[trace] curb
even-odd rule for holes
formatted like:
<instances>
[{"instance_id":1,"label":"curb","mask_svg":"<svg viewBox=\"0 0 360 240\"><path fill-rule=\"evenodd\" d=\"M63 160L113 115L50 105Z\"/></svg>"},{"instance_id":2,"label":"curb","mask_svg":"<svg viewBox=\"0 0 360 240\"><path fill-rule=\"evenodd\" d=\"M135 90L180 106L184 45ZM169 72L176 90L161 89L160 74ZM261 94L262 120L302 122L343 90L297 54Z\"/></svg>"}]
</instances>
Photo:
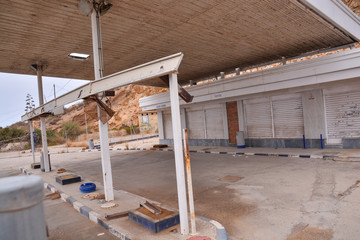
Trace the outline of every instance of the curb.
<instances>
[{"instance_id":1,"label":"curb","mask_svg":"<svg viewBox=\"0 0 360 240\"><path fill-rule=\"evenodd\" d=\"M94 211L90 208L81 203L65 193L58 190L52 185L44 182L44 188L54 193L54 192L59 191L61 198L64 202L69 204L76 210L88 218L93 222L98 224L115 236L123 240L133 240L129 236L116 230L114 226L103 221L101 214ZM198 217L201 219L212 224L216 228L217 240L228 240L227 234L225 229L219 222L203 217ZM20 172L26 175L33 175L33 173L28 171L24 168L19 168Z\"/></svg>"},{"instance_id":2,"label":"curb","mask_svg":"<svg viewBox=\"0 0 360 240\"><path fill-rule=\"evenodd\" d=\"M291 154L287 154L267 153L258 153L238 152L221 152L211 151L193 150L189 150L190 153L196 153L217 154L223 154L234 155L255 156L264 156L285 157L291 157L302 158L323 159L329 159L337 157L336 155L319 155ZM128 151L126 150L137 151L145 151L149 150L166 151L173 151L173 149L171 148L164 149L144 148L119 148L113 149L115 148L109 148L110 151L116 150L119 151L123 150ZM101 149L90 149L86 150L80 150L80 152L84 152L101 151Z\"/></svg>"},{"instance_id":3,"label":"curb","mask_svg":"<svg viewBox=\"0 0 360 240\"><path fill-rule=\"evenodd\" d=\"M193 150L189 150L190 153L196 153L217 154L237 155L252 156L263 156L284 157L291 157L302 158L321 159L330 160L338 156L334 155L318 155L288 154L267 153L256 153L236 152L221 152L209 151ZM127 150L136 151L141 151L154 150L154 148L119 148L113 149L115 148L109 148L110 151L116 150L117 151L123 151L121 150L129 151ZM80 152L86 152L101 151L101 149L90 149L86 150L80 150ZM158 151L173 151L173 149L169 148L167 149L155 149Z\"/></svg>"},{"instance_id":4,"label":"curb","mask_svg":"<svg viewBox=\"0 0 360 240\"><path fill-rule=\"evenodd\" d=\"M115 236L123 240L131 240L131 238L125 234L118 231L114 226L103 221L102 216L102 215L94 211L90 208L81 203L65 193L58 190L53 186L52 185L45 182L44 183L44 188L54 193L54 192L59 191L60 193L61 199L65 202L69 204L76 210L88 218L93 222L98 224ZM21 172L27 175L31 175L34 173L32 173L27 170L23 168L19 168Z\"/></svg>"},{"instance_id":5,"label":"curb","mask_svg":"<svg viewBox=\"0 0 360 240\"><path fill-rule=\"evenodd\" d=\"M217 236L217 240L228 240L227 232L226 231L224 227L218 222L214 220L209 219L204 217L199 217L199 219L201 219L210 223L216 228Z\"/></svg>"}]
</instances>

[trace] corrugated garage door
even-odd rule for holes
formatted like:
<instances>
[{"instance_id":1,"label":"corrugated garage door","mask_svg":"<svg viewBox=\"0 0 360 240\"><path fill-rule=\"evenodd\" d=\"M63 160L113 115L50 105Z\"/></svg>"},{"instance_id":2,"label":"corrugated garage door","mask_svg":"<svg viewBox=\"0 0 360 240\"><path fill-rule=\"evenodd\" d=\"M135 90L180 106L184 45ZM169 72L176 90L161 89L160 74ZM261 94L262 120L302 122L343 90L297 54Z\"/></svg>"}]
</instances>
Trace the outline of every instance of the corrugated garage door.
<instances>
[{"instance_id":1,"label":"corrugated garage door","mask_svg":"<svg viewBox=\"0 0 360 240\"><path fill-rule=\"evenodd\" d=\"M301 95L291 96L286 96L272 97L272 102L274 125L274 132L275 138L303 138L304 130L303 108Z\"/></svg>"},{"instance_id":2,"label":"corrugated garage door","mask_svg":"<svg viewBox=\"0 0 360 240\"><path fill-rule=\"evenodd\" d=\"M271 108L269 98L263 99L246 100L244 101L246 116L247 130L247 134L249 138L272 138L272 125Z\"/></svg>"},{"instance_id":3,"label":"corrugated garage door","mask_svg":"<svg viewBox=\"0 0 360 240\"><path fill-rule=\"evenodd\" d=\"M353 93L332 94L328 96L325 96L326 110L327 127L327 131L328 139L330 143L334 143L341 142L341 138L355 138L360 137L360 96L359 92L351 92Z\"/></svg>"},{"instance_id":4,"label":"corrugated garage door","mask_svg":"<svg viewBox=\"0 0 360 240\"><path fill-rule=\"evenodd\" d=\"M187 127L189 130L189 139L225 139L224 126L224 114L223 109L221 104L208 104L206 105L196 105L186 108L186 117Z\"/></svg>"},{"instance_id":5,"label":"corrugated garage door","mask_svg":"<svg viewBox=\"0 0 360 240\"><path fill-rule=\"evenodd\" d=\"M189 130L189 138L192 139L205 139L204 119L204 112L202 106L193 106L189 108L186 108L186 118L187 127Z\"/></svg>"},{"instance_id":6,"label":"corrugated garage door","mask_svg":"<svg viewBox=\"0 0 360 240\"><path fill-rule=\"evenodd\" d=\"M224 109L223 109L221 104L213 104L211 105L206 105L205 110L206 134L206 138L209 139L225 139L224 126Z\"/></svg>"}]
</instances>

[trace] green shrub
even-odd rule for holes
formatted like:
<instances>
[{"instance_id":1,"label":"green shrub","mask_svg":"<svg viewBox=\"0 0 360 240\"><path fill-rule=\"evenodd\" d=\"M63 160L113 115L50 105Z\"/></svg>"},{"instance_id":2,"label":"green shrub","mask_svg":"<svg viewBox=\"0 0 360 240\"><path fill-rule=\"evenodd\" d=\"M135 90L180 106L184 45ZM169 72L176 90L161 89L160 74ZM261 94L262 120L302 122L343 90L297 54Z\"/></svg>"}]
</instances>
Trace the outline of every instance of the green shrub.
<instances>
[{"instance_id":1,"label":"green shrub","mask_svg":"<svg viewBox=\"0 0 360 240\"><path fill-rule=\"evenodd\" d=\"M9 139L18 138L26 135L28 133L25 130L16 128L7 128L9 127L0 129L0 141L9 140Z\"/></svg>"},{"instance_id":2,"label":"green shrub","mask_svg":"<svg viewBox=\"0 0 360 240\"><path fill-rule=\"evenodd\" d=\"M75 140L76 137L82 133L82 132L80 128L79 123L71 121L65 121L67 122L63 122L62 125L61 135L64 137L65 137L67 133L67 137L71 140Z\"/></svg>"}]
</instances>

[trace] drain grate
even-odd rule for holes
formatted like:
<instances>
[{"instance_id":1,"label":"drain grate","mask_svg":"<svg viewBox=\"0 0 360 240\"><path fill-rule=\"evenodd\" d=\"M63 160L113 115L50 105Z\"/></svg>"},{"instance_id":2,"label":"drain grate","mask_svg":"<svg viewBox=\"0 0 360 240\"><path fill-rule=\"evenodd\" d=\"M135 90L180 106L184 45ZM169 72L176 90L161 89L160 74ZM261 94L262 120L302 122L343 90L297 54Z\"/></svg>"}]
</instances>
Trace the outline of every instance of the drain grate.
<instances>
[{"instance_id":1,"label":"drain grate","mask_svg":"<svg viewBox=\"0 0 360 240\"><path fill-rule=\"evenodd\" d=\"M226 182L236 182L243 179L245 177L233 176L228 175L228 176L223 177L218 179L219 181Z\"/></svg>"}]
</instances>

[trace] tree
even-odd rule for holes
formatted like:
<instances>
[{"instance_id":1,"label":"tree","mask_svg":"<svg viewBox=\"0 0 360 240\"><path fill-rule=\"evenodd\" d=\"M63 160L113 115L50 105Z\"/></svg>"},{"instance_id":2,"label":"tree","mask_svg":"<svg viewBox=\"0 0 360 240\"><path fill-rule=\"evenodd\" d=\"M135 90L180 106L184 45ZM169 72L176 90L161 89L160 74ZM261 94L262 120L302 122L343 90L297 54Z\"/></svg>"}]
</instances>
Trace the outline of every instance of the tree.
<instances>
[{"instance_id":1,"label":"tree","mask_svg":"<svg viewBox=\"0 0 360 240\"><path fill-rule=\"evenodd\" d=\"M27 113L33 110L34 108L35 110L35 106L34 101L31 95L28 93L26 96L26 101L25 112Z\"/></svg>"}]
</instances>

